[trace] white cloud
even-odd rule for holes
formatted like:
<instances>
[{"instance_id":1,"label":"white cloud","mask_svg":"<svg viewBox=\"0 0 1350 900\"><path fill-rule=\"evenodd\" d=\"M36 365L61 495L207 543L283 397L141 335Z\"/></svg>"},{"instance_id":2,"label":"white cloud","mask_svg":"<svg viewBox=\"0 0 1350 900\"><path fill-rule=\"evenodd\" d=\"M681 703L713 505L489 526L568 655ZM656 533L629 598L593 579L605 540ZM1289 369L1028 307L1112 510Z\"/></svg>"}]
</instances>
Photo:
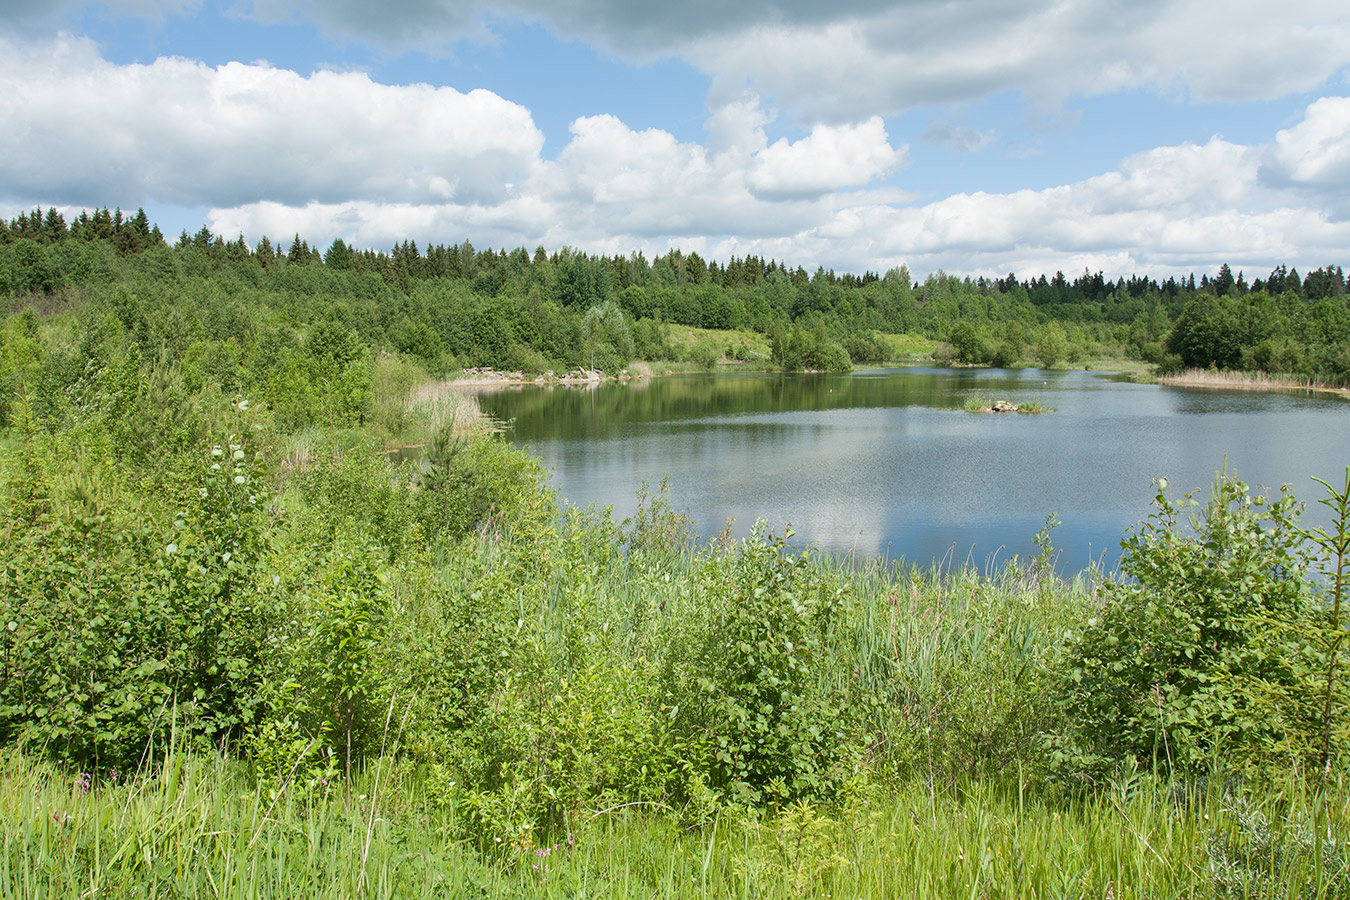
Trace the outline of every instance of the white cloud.
<instances>
[{"instance_id":1,"label":"white cloud","mask_svg":"<svg viewBox=\"0 0 1350 900\"><path fill-rule=\"evenodd\" d=\"M749 177L750 187L760 196L785 198L817 197L843 188L864 185L894 172L905 162L905 148L896 149L890 145L881 117L873 117L859 124L842 126L816 125L807 137L792 143L783 138L756 154L756 164Z\"/></svg>"},{"instance_id":2,"label":"white cloud","mask_svg":"<svg viewBox=\"0 0 1350 900\"><path fill-rule=\"evenodd\" d=\"M89 41L62 38L45 42L0 42L0 53L11 63L0 71L0 194L16 213L30 204L147 206L210 207L207 224L217 233L286 238L296 232L322 247L338 235L362 247L386 248L404 239L513 247L572 245L599 252L662 252L672 245L717 257L753 253L811 267L819 263L841 271L879 271L905 262L915 271L998 274L1101 269L1109 274L1202 272L1225 262L1253 273L1285 262L1303 267L1342 257L1350 242L1350 223L1309 203L1308 196L1347 196L1350 107L1343 98L1324 98L1264 147L1223 141L1160 147L1127 157L1112 171L1046 190L956 194L919 207L892 175L905 161L905 147L892 145L880 118L814 126L798 141L767 142L765 127L773 118L755 97L743 93L708 117L706 143L683 141L660 129L634 129L613 115L587 116L572 122L570 141L554 161L542 159L543 140L528 110L487 92L376 84L362 74L320 72L307 76L266 66L234 63L216 68L177 58L121 67L103 60Z\"/></svg>"},{"instance_id":3,"label":"white cloud","mask_svg":"<svg viewBox=\"0 0 1350 900\"><path fill-rule=\"evenodd\" d=\"M162 58L150 64L118 66L101 59L90 41L61 38L43 43L0 40L0 53L8 62L0 73L0 195L34 194L51 202L87 202L86 198L135 198L185 205L232 205L262 198L292 204L360 199L414 203L446 198L490 202L506 199L508 184L536 161L544 140L527 110L482 89L464 95L448 87L379 85L360 73L317 72L308 76L263 65L228 64L214 68L180 58Z\"/></svg>"},{"instance_id":4,"label":"white cloud","mask_svg":"<svg viewBox=\"0 0 1350 900\"><path fill-rule=\"evenodd\" d=\"M679 58L697 65L713 79L712 107L720 107L751 89L773 100L796 120L850 123L919 106L974 99L1010 90L1053 101L1073 94L1092 95L1143 88L1224 101L1271 98L1314 89L1350 62L1350 12L1341 0L1306 0L1273 8L1267 0L991 0L842 0L827 5L807 0L751 0L729 4L706 0L637 4L620 0L311 0L218 0L234 13L264 22L310 22L334 40L372 44L391 52L411 48L442 52L462 40L491 40L494 22L539 21L563 38L584 41L627 59ZM116 16L156 17L195 10L202 0L11 0L0 8L0 26L57 22L64 11L92 7Z\"/></svg>"},{"instance_id":5,"label":"white cloud","mask_svg":"<svg viewBox=\"0 0 1350 900\"><path fill-rule=\"evenodd\" d=\"M1089 179L1084 185L1084 192L1090 192L1094 214L1107 214L1125 210L1180 210L1190 212L1231 209L1250 199L1258 170L1259 154L1246 146L1233 144L1216 137L1201 147L1190 143L1158 148L1133 155L1122 161L1119 171Z\"/></svg>"},{"instance_id":6,"label":"white cloud","mask_svg":"<svg viewBox=\"0 0 1350 900\"><path fill-rule=\"evenodd\" d=\"M828 5L802 0L749 0L731 5L705 0L636 4L620 0L524 0L467 3L460 0L387 0L379 5L357 0L254 0L247 9L264 21L307 19L339 39L373 42L385 47L442 48L466 37L484 39L491 16L541 21L563 37L597 44L627 59L680 58L696 64L714 79L714 107L741 95L748 85L806 121L855 122L875 114L890 115L914 106L972 99L1011 89L1047 99L1149 87L1171 92L1179 88L1202 100L1234 100L1277 97L1314 88L1350 61L1350 16L1341 0L1305 0L1273 10L1266 0L973 0L957 4L928 0L842 0Z\"/></svg>"},{"instance_id":7,"label":"white cloud","mask_svg":"<svg viewBox=\"0 0 1350 900\"><path fill-rule=\"evenodd\" d=\"M1350 97L1324 97L1309 106L1302 121L1293 127L1278 132L1261 175L1273 183L1308 189L1320 194L1328 193L1343 198L1350 195Z\"/></svg>"},{"instance_id":8,"label":"white cloud","mask_svg":"<svg viewBox=\"0 0 1350 900\"><path fill-rule=\"evenodd\" d=\"M897 3L870 14L841 14L824 27L790 21L706 35L681 52L714 77L714 94L751 88L809 117L838 122L876 113L889 114L920 105L975 99L1011 89L1052 102L1072 94L1092 95L1145 87L1172 91L1180 87L1199 100L1229 100L1280 97L1293 91L1312 89L1350 61L1350 20L1341 3L1318 0L1285 7L1273 16L1267 3L1218 3L1207 0L1128 3L1100 0L1016 4L986 0L963 4Z\"/></svg>"},{"instance_id":9,"label":"white cloud","mask_svg":"<svg viewBox=\"0 0 1350 900\"><path fill-rule=\"evenodd\" d=\"M578 246L593 252L624 253L638 248L652 255L675 246L721 259L750 253L812 268L819 263L841 271L880 271L905 263L917 275L942 269L955 274L1028 275L1102 270L1109 276L1146 273L1162 276L1214 270L1221 261L1256 275L1282 263L1305 267L1339 257L1350 244L1350 223L1334 221L1319 211L1280 203L1289 196L1262 186L1255 174L1259 151L1215 139L1202 146L1163 147L1125 159L1116 171L1047 190L959 194L918 207L893 189L835 193L816 201L765 201L748 189L755 157L731 159L676 140L662 132L634 132L610 116L578 121L572 142L558 161L541 168L519 197L498 206L391 206L361 202L293 210L271 204L216 212L212 228L222 232L331 235L340 231L361 246L387 246L411 234L446 241L468 236L477 244L497 246Z\"/></svg>"}]
</instances>

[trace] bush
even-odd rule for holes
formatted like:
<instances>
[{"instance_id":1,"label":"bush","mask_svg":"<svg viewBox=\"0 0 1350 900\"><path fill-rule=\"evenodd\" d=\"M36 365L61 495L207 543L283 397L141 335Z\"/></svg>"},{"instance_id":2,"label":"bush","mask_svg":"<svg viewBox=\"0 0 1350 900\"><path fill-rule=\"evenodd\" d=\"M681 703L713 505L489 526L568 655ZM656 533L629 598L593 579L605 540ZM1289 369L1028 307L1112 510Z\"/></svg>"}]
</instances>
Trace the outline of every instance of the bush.
<instances>
[{"instance_id":1,"label":"bush","mask_svg":"<svg viewBox=\"0 0 1350 900\"><path fill-rule=\"evenodd\" d=\"M827 341L822 344L810 350L805 361L808 368L826 372L849 372L852 368L852 362L847 351L838 342Z\"/></svg>"},{"instance_id":2,"label":"bush","mask_svg":"<svg viewBox=\"0 0 1350 900\"><path fill-rule=\"evenodd\" d=\"M1250 494L1247 484L1221 473L1201 516L1184 519L1200 505L1188 494L1180 502L1170 499L1165 480L1160 481L1153 515L1123 542L1122 570L1129 580L1105 584L1100 612L1088 621L1073 643L1064 675L1063 702L1071 731L1056 742L1055 759L1061 774L1094 777L1127 759L1180 772L1206 772L1220 756L1227 764L1264 765L1274 755L1287 768L1289 735L1305 735L1308 747L1319 728L1307 713L1315 706L1316 692L1302 635L1313 612L1297 518L1300 507L1286 487L1277 498Z\"/></svg>"},{"instance_id":3,"label":"bush","mask_svg":"<svg viewBox=\"0 0 1350 900\"><path fill-rule=\"evenodd\" d=\"M207 746L233 740L254 717L260 655L276 613L269 587L260 575L269 533L265 477L251 447L237 436L190 460L177 511L130 495L110 470L85 460L69 475L48 480L43 491L50 501L34 523L16 525L0 548L0 652L6 676L0 680L0 744L20 738L44 747L46 752L91 768L135 767L152 743L164 741L172 729L187 742Z\"/></svg>"},{"instance_id":4,"label":"bush","mask_svg":"<svg viewBox=\"0 0 1350 900\"><path fill-rule=\"evenodd\" d=\"M350 530L379 545L387 559L394 560L413 539L413 498L406 479L385 455L366 445L346 452L333 451L306 468L296 480L304 504L297 517L298 539L318 545L332 543L341 531Z\"/></svg>"},{"instance_id":5,"label":"bush","mask_svg":"<svg viewBox=\"0 0 1350 900\"><path fill-rule=\"evenodd\" d=\"M703 340L694 344L688 351L688 360L701 368L710 370L716 367L721 355L719 349L712 340Z\"/></svg>"},{"instance_id":6,"label":"bush","mask_svg":"<svg viewBox=\"0 0 1350 900\"><path fill-rule=\"evenodd\" d=\"M267 708L251 732L253 749L266 762L269 742L287 741L291 748L302 741L310 748L305 761L331 759L341 760L349 777L354 763L378 750L384 719L384 671L375 664L377 648L383 644L389 603L378 552L365 536L343 528L332 539L306 547L307 552L277 561L277 592L285 598L284 624L274 630L267 655L267 679L255 691ZM272 776L285 776L274 765L262 767ZM297 760L278 759L276 763L291 764Z\"/></svg>"},{"instance_id":7,"label":"bush","mask_svg":"<svg viewBox=\"0 0 1350 900\"><path fill-rule=\"evenodd\" d=\"M537 460L494 435L462 436L447 427L439 430L415 479L419 492L414 501L414 516L428 540L443 536L454 540L476 530L490 530L526 537L546 531L554 513L552 493L545 487L544 471Z\"/></svg>"},{"instance_id":8,"label":"bush","mask_svg":"<svg viewBox=\"0 0 1350 900\"><path fill-rule=\"evenodd\" d=\"M836 796L858 759L857 723L850 718L845 686L830 680L832 637L847 598L847 587L830 583L806 556L793 553L782 538L766 535L762 522L734 557L709 558L699 580L720 593L701 639L690 643L683 659L676 653L666 677L669 694L663 705L675 711L674 738L696 772L705 772L710 786L748 804L785 803L799 798L822 799Z\"/></svg>"}]
</instances>

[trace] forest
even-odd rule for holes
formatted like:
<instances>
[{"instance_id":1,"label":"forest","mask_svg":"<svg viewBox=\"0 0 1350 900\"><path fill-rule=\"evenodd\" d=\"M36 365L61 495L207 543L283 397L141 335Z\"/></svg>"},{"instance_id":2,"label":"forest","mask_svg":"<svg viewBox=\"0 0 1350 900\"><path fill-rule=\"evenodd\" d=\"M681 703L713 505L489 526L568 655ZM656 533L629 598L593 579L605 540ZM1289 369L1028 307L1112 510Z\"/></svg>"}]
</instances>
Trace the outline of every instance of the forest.
<instances>
[{"instance_id":1,"label":"forest","mask_svg":"<svg viewBox=\"0 0 1350 900\"><path fill-rule=\"evenodd\" d=\"M649 262L641 253L606 258L570 250L478 250L469 242L448 246L403 242L388 251L356 250L337 239L322 253L296 234L284 251L264 236L255 246L201 230L170 245L141 209L128 219L119 211L83 212L71 223L52 207L0 222L0 292L15 297L73 297L111 311L142 347L162 348L196 373L206 369L226 391L242 387L303 419L306 402L287 393L295 358L325 350L341 367L362 349L393 352L437 375L471 366L534 374L586 366L616 373L634 359L668 359L678 355L708 365L747 354L745 343L711 341L675 352L665 339L665 324L758 333L768 340L772 367L836 370L889 361L885 335L913 334L939 344L936 361L969 364L1071 364L1100 357L1140 359L1166 372L1186 368L1277 372L1343 385L1350 377L1350 309L1342 268L1333 264L1306 273L1279 265L1263 281L1221 265L1215 275L1110 280L1086 271L1074 278L958 278L937 272L919 282L904 266L855 276L750 257L720 263L674 250Z\"/></svg>"},{"instance_id":2,"label":"forest","mask_svg":"<svg viewBox=\"0 0 1350 900\"><path fill-rule=\"evenodd\" d=\"M754 259L712 263L674 251L655 260L405 244L387 253L226 241L203 230L170 246L144 216L99 210L68 223L54 210L19 217L0 228L0 493L0 897L1207 897L1350 897L1346 591L1350 557L1350 477L1297 493L1330 509L1330 526L1310 531L1293 490L1264 493L1221 471L1208 496L1177 495L1164 482L1123 542L1120 572L1058 572L1049 519L1032 557L989 568L900 566L817 554L764 523L747 539L700 540L668 491L650 485L629 520L563 505L538 462L480 421L469 396L441 389L439 378L471 365L531 373L673 360L672 328L704 328L697 367L751 355L747 333L771 350L751 366L824 369L886 358L897 334L927 339L939 361L1054 364L1116 355L1181 366L1260 368L1343 382L1350 369L1347 302L1340 268L1171 280L912 278L906 270L846 277ZM423 460L397 463L390 447L425 445Z\"/></svg>"}]
</instances>

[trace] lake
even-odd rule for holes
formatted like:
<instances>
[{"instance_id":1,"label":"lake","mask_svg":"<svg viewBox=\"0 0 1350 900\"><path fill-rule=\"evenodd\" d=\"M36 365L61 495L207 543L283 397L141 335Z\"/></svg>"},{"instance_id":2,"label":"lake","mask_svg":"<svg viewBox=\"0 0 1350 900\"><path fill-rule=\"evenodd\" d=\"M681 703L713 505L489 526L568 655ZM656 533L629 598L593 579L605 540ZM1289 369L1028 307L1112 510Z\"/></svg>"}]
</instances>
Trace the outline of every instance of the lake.
<instances>
[{"instance_id":1,"label":"lake","mask_svg":"<svg viewBox=\"0 0 1350 900\"><path fill-rule=\"evenodd\" d=\"M1206 495L1216 470L1225 464L1251 485L1292 484L1314 522L1328 518L1313 502L1325 493L1312 474L1339 485L1350 458L1350 402L1333 396L1179 388L1129 383L1106 373L1078 371L908 368L858 371L847 375L719 374L670 376L584 388L523 386L481 392L483 411L510 424L507 435L542 460L562 496L577 505L612 506L617 519L633 514L639 486L669 481L673 505L689 512L702 536L716 535L733 519L733 533L743 537L761 517L779 532L788 522L797 533L794 543L863 556L985 566L1016 555L1035 555L1034 537L1052 513L1063 523L1052 533L1062 571L1075 571L1094 563L1114 566L1125 531L1150 513L1155 478L1166 477L1177 492L1195 489ZM963 409L969 397L1041 403L1055 411L1039 414L976 414Z\"/></svg>"}]
</instances>

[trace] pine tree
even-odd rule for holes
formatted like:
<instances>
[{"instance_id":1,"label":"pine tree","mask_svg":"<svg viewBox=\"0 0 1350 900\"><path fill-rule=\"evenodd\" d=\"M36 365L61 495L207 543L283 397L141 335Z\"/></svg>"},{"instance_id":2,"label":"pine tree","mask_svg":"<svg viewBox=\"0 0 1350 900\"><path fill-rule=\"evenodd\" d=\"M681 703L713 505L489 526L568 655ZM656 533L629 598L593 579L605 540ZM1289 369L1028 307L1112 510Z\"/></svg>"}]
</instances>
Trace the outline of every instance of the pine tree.
<instances>
[{"instance_id":1,"label":"pine tree","mask_svg":"<svg viewBox=\"0 0 1350 900\"><path fill-rule=\"evenodd\" d=\"M309 250L308 245L299 237L298 232L294 236L293 241L287 253L288 262L295 264L303 264L307 262L309 257Z\"/></svg>"}]
</instances>

